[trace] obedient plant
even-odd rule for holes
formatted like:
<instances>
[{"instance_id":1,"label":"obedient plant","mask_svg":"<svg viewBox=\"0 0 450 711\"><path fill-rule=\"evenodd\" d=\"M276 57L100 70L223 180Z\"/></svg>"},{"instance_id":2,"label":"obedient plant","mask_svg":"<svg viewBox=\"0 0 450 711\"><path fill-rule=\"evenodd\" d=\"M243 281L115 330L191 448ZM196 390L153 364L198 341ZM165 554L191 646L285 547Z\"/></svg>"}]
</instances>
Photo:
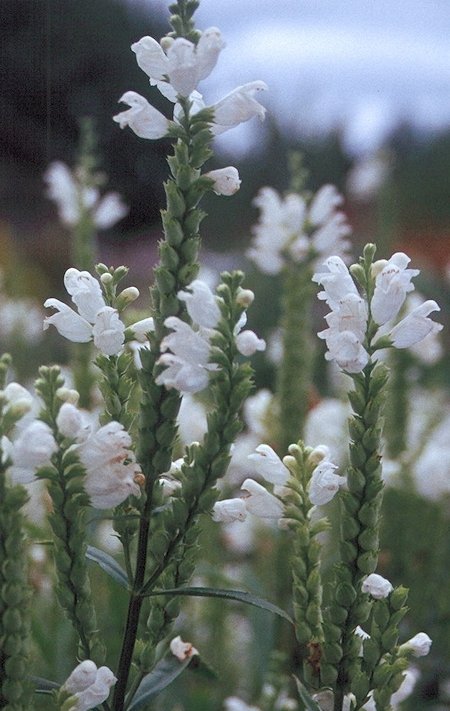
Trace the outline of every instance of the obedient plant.
<instances>
[{"instance_id":1,"label":"obedient plant","mask_svg":"<svg viewBox=\"0 0 450 711\"><path fill-rule=\"evenodd\" d=\"M92 264L93 227L104 227L124 213L117 197L101 198L87 168L73 175L61 164L51 166L46 177L64 223L74 228L74 264L64 274L64 285L74 307L52 297L45 301L44 330L52 326L78 349L71 353L75 379L56 366L42 366L33 394L14 381L7 384L8 356L0 359L0 489L2 505L0 516L0 708L15 711L33 710L32 688L44 696L47 707L67 711L134 711L151 708L152 699L190 666L206 669L200 641L184 641L173 629L182 596L222 598L256 606L290 623L296 635L295 670L285 662L290 650L277 650L272 657L259 698L251 706L234 694L220 701L228 711L263 711L393 709L411 692L417 675L409 661L427 654L432 640L422 631L399 645L399 626L405 614L406 593L377 572L382 489L381 447L383 404L389 374L383 358L387 350L410 348L442 328L429 315L440 308L431 299L406 310L417 270L408 268L409 258L399 251L388 260L374 261L375 247L367 244L360 262L349 267L349 226L340 208L343 198L328 184L312 195L304 189L304 175L294 160L291 191L284 197L265 187L254 202L262 212L248 256L268 275L283 274L283 355L276 400L265 390L246 403L245 413L254 442L279 419L279 424L249 456L239 495L232 496L233 482L223 483L243 421L240 413L252 387L252 370L246 359L265 348L265 341L247 327L247 312L254 298L241 272L223 273L215 291L198 277L199 227L205 215L198 205L208 191L231 197L241 186L234 166L205 171L214 136L266 112L255 96L267 87L261 80L240 86L214 105L205 105L198 86L213 70L225 45L217 27L197 32L192 19L198 0L180 0L170 7L172 31L159 42L148 36L131 45L139 66L174 108L169 119L133 90L119 99L130 107L113 118L143 139L171 138L173 145L162 220L164 233L152 283L150 308L138 322L126 310L140 295L136 287L119 288L129 270ZM287 610L245 591L189 584L205 544L200 526L242 525L252 517L275 531L281 546L289 549L290 602ZM36 536L53 554L57 599L73 630L75 641L59 679L46 680L30 676L30 593L27 582L25 534L31 539L37 532L25 523L26 489L45 481L48 522ZM319 297L330 309L319 338L326 342L326 361L332 361L351 379L349 468L342 473L325 445L307 446L302 438L311 379L310 312L314 282L322 286ZM101 573L122 590L110 610L120 648L108 648L109 631L104 625L103 600L91 582L89 561L97 563ZM339 547L331 573L326 535L331 526L322 507L338 500ZM193 417L205 406L198 439L181 446L181 408ZM103 518L110 520L116 541L116 555L92 544L93 534ZM91 392L95 379L103 397Z\"/></svg>"}]
</instances>

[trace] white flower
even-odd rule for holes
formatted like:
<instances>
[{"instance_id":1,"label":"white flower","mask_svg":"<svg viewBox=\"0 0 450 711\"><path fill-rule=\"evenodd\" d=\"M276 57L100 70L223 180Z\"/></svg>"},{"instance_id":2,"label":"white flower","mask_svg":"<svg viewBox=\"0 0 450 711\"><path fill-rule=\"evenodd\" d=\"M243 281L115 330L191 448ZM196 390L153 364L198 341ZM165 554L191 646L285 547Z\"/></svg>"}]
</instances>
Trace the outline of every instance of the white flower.
<instances>
[{"instance_id":1,"label":"white flower","mask_svg":"<svg viewBox=\"0 0 450 711\"><path fill-rule=\"evenodd\" d=\"M79 222L85 211L89 212L96 227L100 229L107 229L124 217L128 212L128 207L124 204L120 195L114 192L107 193L101 198L97 188L83 186L64 163L57 161L50 164L44 176L48 186L48 195L57 205L60 219L65 225L74 226Z\"/></svg>"},{"instance_id":2,"label":"white flower","mask_svg":"<svg viewBox=\"0 0 450 711\"><path fill-rule=\"evenodd\" d=\"M121 504L129 495L140 496L140 489L135 480L141 472L130 449L132 443L130 435L125 431L122 424L112 421L102 427L92 434L83 442L75 446L79 458L86 471L86 476L84 480L84 487L94 508L101 509L111 508Z\"/></svg>"},{"instance_id":3,"label":"white flower","mask_svg":"<svg viewBox=\"0 0 450 711\"><path fill-rule=\"evenodd\" d=\"M220 310L215 296L206 282L199 279L196 279L189 284L186 291L179 291L177 295L179 299L185 302L187 311L193 322L199 326L206 328L215 328L220 318Z\"/></svg>"},{"instance_id":4,"label":"white flower","mask_svg":"<svg viewBox=\"0 0 450 711\"><path fill-rule=\"evenodd\" d=\"M247 456L255 465L255 470L267 481L275 485L284 486L289 478L289 471L273 449L268 444L262 444L257 447L255 452Z\"/></svg>"},{"instance_id":5,"label":"white flower","mask_svg":"<svg viewBox=\"0 0 450 711\"><path fill-rule=\"evenodd\" d=\"M37 469L49 463L52 455L57 451L57 445L55 441L51 430L49 426L39 420L35 420L22 431L13 443L10 455L12 461L12 465L8 470L14 482L23 484L32 482Z\"/></svg>"},{"instance_id":6,"label":"white flower","mask_svg":"<svg viewBox=\"0 0 450 711\"><path fill-rule=\"evenodd\" d=\"M372 572L363 582L361 588L363 593L367 593L376 599L382 599L387 597L393 590L392 584L386 579L380 575Z\"/></svg>"},{"instance_id":7,"label":"white flower","mask_svg":"<svg viewBox=\"0 0 450 711\"><path fill-rule=\"evenodd\" d=\"M172 100L175 100L170 88L176 94L187 97L195 90L199 82L210 74L216 64L221 49L225 46L219 29L212 27L203 32L196 45L184 38L173 39L165 37L162 41L164 48L153 38L146 36L131 46L132 51L135 52L138 65L149 77L152 84L157 84L161 91ZM163 84L167 84L166 76L171 87L164 88Z\"/></svg>"},{"instance_id":8,"label":"white flower","mask_svg":"<svg viewBox=\"0 0 450 711\"><path fill-rule=\"evenodd\" d=\"M109 697L111 687L116 683L117 679L108 667L104 666L97 669L95 664L88 659L77 667L63 686L63 688L73 694L68 701L72 704L68 707L68 711L89 711L95 708ZM86 686L87 680L92 677L93 681ZM80 666L89 664L89 665L80 671ZM94 674L94 666L95 668L95 677Z\"/></svg>"},{"instance_id":9,"label":"white flower","mask_svg":"<svg viewBox=\"0 0 450 711\"><path fill-rule=\"evenodd\" d=\"M80 411L72 404L68 402L64 402L60 409L56 421L57 427L63 436L77 439L84 427L83 419Z\"/></svg>"},{"instance_id":10,"label":"white flower","mask_svg":"<svg viewBox=\"0 0 450 711\"><path fill-rule=\"evenodd\" d=\"M129 327L132 330L134 339L140 343L145 343L147 340L147 334L154 331L154 320L151 316L147 318L143 319L136 322Z\"/></svg>"},{"instance_id":11,"label":"white flower","mask_svg":"<svg viewBox=\"0 0 450 711\"><path fill-rule=\"evenodd\" d=\"M234 498L230 499L226 499L219 501L214 504L212 517L213 521L228 523L235 521L244 521L246 517L247 513L246 505L244 500L239 498Z\"/></svg>"},{"instance_id":12,"label":"white flower","mask_svg":"<svg viewBox=\"0 0 450 711\"><path fill-rule=\"evenodd\" d=\"M33 396L21 385L15 382L11 382L6 386L4 390L0 392L4 397L8 406L12 408L18 414L24 415L32 409L33 403Z\"/></svg>"},{"instance_id":13,"label":"white flower","mask_svg":"<svg viewBox=\"0 0 450 711\"><path fill-rule=\"evenodd\" d=\"M332 500L339 489L346 481L346 478L333 473L338 467L329 460L322 460L314 470L312 474L309 486L309 497L312 504L316 506L320 506L325 504Z\"/></svg>"},{"instance_id":14,"label":"white flower","mask_svg":"<svg viewBox=\"0 0 450 711\"><path fill-rule=\"evenodd\" d=\"M71 694L82 691L95 682L97 671L97 665L91 660L84 660L72 671L62 688L66 691Z\"/></svg>"},{"instance_id":15,"label":"white flower","mask_svg":"<svg viewBox=\"0 0 450 711\"><path fill-rule=\"evenodd\" d=\"M235 340L238 351L243 355L248 357L259 351L264 351L266 347L265 341L257 336L252 330L244 330L236 336Z\"/></svg>"},{"instance_id":16,"label":"white flower","mask_svg":"<svg viewBox=\"0 0 450 711\"><path fill-rule=\"evenodd\" d=\"M180 661L184 661L190 658L195 655L199 655L198 651L191 643L183 641L179 635L171 640L170 645L170 650L175 657Z\"/></svg>"},{"instance_id":17,"label":"white flower","mask_svg":"<svg viewBox=\"0 0 450 711\"><path fill-rule=\"evenodd\" d=\"M334 185L324 184L317 192L314 196L309 207L308 218L313 225L323 225L328 221L335 211L343 202L343 198Z\"/></svg>"},{"instance_id":18,"label":"white flower","mask_svg":"<svg viewBox=\"0 0 450 711\"><path fill-rule=\"evenodd\" d=\"M318 293L318 298L325 301L333 310L339 307L341 299L346 298L349 294L353 294L359 297L359 293L347 267L343 261L339 256L331 256L326 260L324 265L327 270L323 272L317 272L312 276L312 281L323 286L325 290Z\"/></svg>"},{"instance_id":19,"label":"white flower","mask_svg":"<svg viewBox=\"0 0 450 711\"><path fill-rule=\"evenodd\" d=\"M210 171L204 174L204 177L210 178L213 182L213 190L216 194L221 195L230 196L234 194L239 190L241 183L238 171L235 167L230 166L225 168Z\"/></svg>"},{"instance_id":20,"label":"white flower","mask_svg":"<svg viewBox=\"0 0 450 711\"><path fill-rule=\"evenodd\" d=\"M336 361L340 368L349 373L357 373L362 371L369 361L369 356L358 337L353 333L349 331L336 331L330 330L326 337L328 351L325 355L326 360L332 361ZM325 332L320 332L319 337L324 338Z\"/></svg>"},{"instance_id":21,"label":"white flower","mask_svg":"<svg viewBox=\"0 0 450 711\"><path fill-rule=\"evenodd\" d=\"M71 268L66 271L64 279L65 287L78 309L78 313L58 299L50 298L45 301L44 306L54 308L58 311L51 316L44 319L44 330L53 324L62 336L74 342L88 342L93 339L96 346L106 355L113 355L118 353L123 346L125 329L124 324L120 321L117 311L105 303L99 282L88 272Z\"/></svg>"},{"instance_id":22,"label":"white flower","mask_svg":"<svg viewBox=\"0 0 450 711\"><path fill-rule=\"evenodd\" d=\"M283 515L283 505L279 499L269 492L259 483L252 479L248 478L243 483L241 488L244 492L244 500L248 512L261 518L274 519L280 519Z\"/></svg>"},{"instance_id":23,"label":"white flower","mask_svg":"<svg viewBox=\"0 0 450 711\"><path fill-rule=\"evenodd\" d=\"M440 308L434 300L428 300L415 308L395 326L393 327L388 335L395 347L400 349L409 347L418 343L430 335L435 335L443 328L442 324L433 321L428 317L431 312L440 311Z\"/></svg>"},{"instance_id":24,"label":"white flower","mask_svg":"<svg viewBox=\"0 0 450 711\"><path fill-rule=\"evenodd\" d=\"M377 273L375 281L375 288L371 303L371 310L374 321L379 325L385 324L397 315L406 298L406 294L415 288L411 283L411 279L419 274L419 270L406 268L411 260L406 254L400 252L394 254L385 264L381 270ZM380 262L374 264L375 270L381 266Z\"/></svg>"},{"instance_id":25,"label":"white flower","mask_svg":"<svg viewBox=\"0 0 450 711\"><path fill-rule=\"evenodd\" d=\"M267 85L263 81L257 80L238 87L232 91L214 105L210 107L214 113L214 119L211 130L214 135L218 135L256 116L263 120L265 116L266 109L254 98L255 94L268 89Z\"/></svg>"},{"instance_id":26,"label":"white flower","mask_svg":"<svg viewBox=\"0 0 450 711\"><path fill-rule=\"evenodd\" d=\"M419 673L415 668L411 668L405 671L403 680L398 690L392 694L391 699L391 704L394 709L397 709L400 704L407 698L411 695L419 677Z\"/></svg>"},{"instance_id":27,"label":"white flower","mask_svg":"<svg viewBox=\"0 0 450 711\"><path fill-rule=\"evenodd\" d=\"M210 346L208 335L200 331L195 331L186 323L182 321L177 317L170 317L165 320L166 327L172 329L173 333L168 334L161 343L161 349L163 353L158 360L158 364L166 366L164 370L158 375L155 381L157 385L164 385L169 388L173 387L183 393L191 393L201 391L209 384L209 372L216 370L218 366L209 362ZM170 354L163 352L170 350Z\"/></svg>"},{"instance_id":28,"label":"white flower","mask_svg":"<svg viewBox=\"0 0 450 711\"><path fill-rule=\"evenodd\" d=\"M432 644L431 638L424 632L418 633L408 641L401 645L400 650L409 652L416 657L420 657L428 655Z\"/></svg>"},{"instance_id":29,"label":"white flower","mask_svg":"<svg viewBox=\"0 0 450 711\"><path fill-rule=\"evenodd\" d=\"M127 126L131 128L137 136L146 139L157 139L162 138L168 134L169 122L164 115L152 106L144 97L133 91L126 91L118 101L129 105L129 109L113 116L113 120L118 123L122 129Z\"/></svg>"}]
</instances>

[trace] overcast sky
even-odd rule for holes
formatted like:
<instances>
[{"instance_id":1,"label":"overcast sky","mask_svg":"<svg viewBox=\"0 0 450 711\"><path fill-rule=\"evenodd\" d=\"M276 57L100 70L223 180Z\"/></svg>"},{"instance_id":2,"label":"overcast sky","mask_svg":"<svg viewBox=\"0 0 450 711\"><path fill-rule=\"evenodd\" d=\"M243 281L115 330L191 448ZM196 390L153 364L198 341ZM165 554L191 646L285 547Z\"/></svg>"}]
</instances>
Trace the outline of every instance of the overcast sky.
<instances>
[{"instance_id":1,"label":"overcast sky","mask_svg":"<svg viewBox=\"0 0 450 711\"><path fill-rule=\"evenodd\" d=\"M294 131L310 134L322 133L337 125L342 127L347 148L352 153L365 153L377 148L397 121L406 119L419 128L427 131L450 127L450 0L203 0L196 15L199 30L214 25L221 29L227 44L212 75L199 86L209 104L238 85L255 79L264 79L271 89L262 100L280 124ZM221 138L224 148L228 145L243 149L254 130L248 128L227 133ZM129 0L150 7L168 8L169 0Z\"/></svg>"}]
</instances>

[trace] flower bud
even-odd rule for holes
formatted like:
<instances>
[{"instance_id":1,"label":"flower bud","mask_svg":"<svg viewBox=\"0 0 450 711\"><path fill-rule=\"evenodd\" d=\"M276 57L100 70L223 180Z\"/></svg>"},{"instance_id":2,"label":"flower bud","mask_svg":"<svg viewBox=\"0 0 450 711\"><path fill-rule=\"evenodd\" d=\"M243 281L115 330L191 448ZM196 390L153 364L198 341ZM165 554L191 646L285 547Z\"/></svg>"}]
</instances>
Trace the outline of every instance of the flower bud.
<instances>
[{"instance_id":1,"label":"flower bud","mask_svg":"<svg viewBox=\"0 0 450 711\"><path fill-rule=\"evenodd\" d=\"M72 405L77 405L80 396L78 392L74 389L67 388L65 387L61 387L56 390L56 396L65 403L68 403Z\"/></svg>"},{"instance_id":2,"label":"flower bud","mask_svg":"<svg viewBox=\"0 0 450 711\"><path fill-rule=\"evenodd\" d=\"M113 280L113 275L109 272L105 272L107 273L102 274L100 278L101 281L104 286L111 284Z\"/></svg>"},{"instance_id":3,"label":"flower bud","mask_svg":"<svg viewBox=\"0 0 450 711\"><path fill-rule=\"evenodd\" d=\"M241 306L247 308L253 303L255 296L254 292L252 290L239 287L237 291L236 298L236 303Z\"/></svg>"},{"instance_id":4,"label":"flower bud","mask_svg":"<svg viewBox=\"0 0 450 711\"><path fill-rule=\"evenodd\" d=\"M424 632L420 632L413 637L401 646L399 651L409 653L416 657L426 656L429 652L431 647L432 641L430 637Z\"/></svg>"},{"instance_id":5,"label":"flower bud","mask_svg":"<svg viewBox=\"0 0 450 711\"><path fill-rule=\"evenodd\" d=\"M139 290L135 286L130 286L121 291L117 298L117 302L116 304L118 309L120 310L137 299L140 294Z\"/></svg>"}]
</instances>

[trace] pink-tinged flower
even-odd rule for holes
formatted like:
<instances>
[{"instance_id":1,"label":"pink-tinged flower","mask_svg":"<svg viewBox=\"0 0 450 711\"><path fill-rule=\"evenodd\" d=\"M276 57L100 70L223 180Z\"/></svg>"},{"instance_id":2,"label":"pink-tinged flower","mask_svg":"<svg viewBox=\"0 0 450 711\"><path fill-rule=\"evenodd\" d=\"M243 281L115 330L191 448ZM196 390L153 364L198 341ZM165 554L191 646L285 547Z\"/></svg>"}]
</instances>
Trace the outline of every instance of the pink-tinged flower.
<instances>
[{"instance_id":1,"label":"pink-tinged flower","mask_svg":"<svg viewBox=\"0 0 450 711\"><path fill-rule=\"evenodd\" d=\"M111 307L106 305L98 281L86 271L82 271L72 268L66 271L64 282L68 292L78 309L78 313L58 299L50 298L44 302L44 307L57 309L57 313L44 319L44 330L53 324L60 334L69 340L80 343L88 342L93 339L96 346L107 356L119 353L123 345L125 328L120 320L117 311Z\"/></svg>"},{"instance_id":2,"label":"pink-tinged flower","mask_svg":"<svg viewBox=\"0 0 450 711\"><path fill-rule=\"evenodd\" d=\"M420 657L428 655L431 648L432 642L431 638L424 632L418 633L408 641L401 645L400 650L402 652L407 652L411 654L416 657Z\"/></svg>"},{"instance_id":3,"label":"pink-tinged flower","mask_svg":"<svg viewBox=\"0 0 450 711\"><path fill-rule=\"evenodd\" d=\"M272 519L278 519L282 518L284 509L281 501L267 490L259 483L252 479L248 478L242 484L241 489L244 493L244 501L248 512L261 518Z\"/></svg>"},{"instance_id":4,"label":"pink-tinged flower","mask_svg":"<svg viewBox=\"0 0 450 711\"><path fill-rule=\"evenodd\" d=\"M133 91L127 91L118 101L129 105L129 109L113 116L113 120L119 124L121 129L128 125L132 129L137 136L146 139L157 139L162 138L167 135L169 123L165 116L151 105L144 97Z\"/></svg>"},{"instance_id":5,"label":"pink-tinged flower","mask_svg":"<svg viewBox=\"0 0 450 711\"><path fill-rule=\"evenodd\" d=\"M257 80L238 87L231 92L214 105L210 107L214 113L214 119L211 130L214 135L218 135L256 116L263 120L265 116L266 109L254 98L256 94L268 88L264 81Z\"/></svg>"},{"instance_id":6,"label":"pink-tinged flower","mask_svg":"<svg viewBox=\"0 0 450 711\"><path fill-rule=\"evenodd\" d=\"M132 45L131 50L135 52L138 65L149 77L152 84L156 84L163 94L174 101L177 94L187 97L195 90L199 82L208 76L216 64L220 52L224 46L220 31L214 27L204 30L197 45L184 38L163 38L162 45L148 35Z\"/></svg>"},{"instance_id":7,"label":"pink-tinged flower","mask_svg":"<svg viewBox=\"0 0 450 711\"><path fill-rule=\"evenodd\" d=\"M353 294L359 297L359 293L347 267L343 261L339 256L331 256L325 262L326 271L322 272L317 272L312 276L312 281L323 286L325 290L318 293L318 298L325 301L332 309L337 309L341 300L348 296L348 294Z\"/></svg>"},{"instance_id":8,"label":"pink-tinged flower","mask_svg":"<svg viewBox=\"0 0 450 711\"><path fill-rule=\"evenodd\" d=\"M231 499L226 499L219 501L214 504L212 517L213 521L218 522L229 523L235 521L243 521L246 519L247 513L246 505L244 500L240 498L233 498Z\"/></svg>"},{"instance_id":9,"label":"pink-tinged flower","mask_svg":"<svg viewBox=\"0 0 450 711\"><path fill-rule=\"evenodd\" d=\"M117 680L113 673L108 667L104 666L97 669L95 663L90 660L86 660L77 666L61 689L68 691L71 695L64 706L69 711L90 711L106 701L109 696L111 687L115 684ZM87 682L92 679L91 683Z\"/></svg>"},{"instance_id":10,"label":"pink-tinged flower","mask_svg":"<svg viewBox=\"0 0 450 711\"><path fill-rule=\"evenodd\" d=\"M374 321L379 325L385 324L397 315L406 298L406 294L414 289L411 279L419 274L419 270L415 269L407 269L407 266L411 260L405 253L400 252L394 254L385 264L381 270L377 273L375 281L375 288L371 303L371 310ZM375 268L379 267L383 263L379 262L374 264Z\"/></svg>"},{"instance_id":11,"label":"pink-tinged flower","mask_svg":"<svg viewBox=\"0 0 450 711\"><path fill-rule=\"evenodd\" d=\"M187 311L193 322L199 326L209 329L216 327L220 317L220 311L216 297L211 290L207 283L197 278L189 284L186 290L179 291L177 295L179 299L185 302Z\"/></svg>"},{"instance_id":12,"label":"pink-tinged flower","mask_svg":"<svg viewBox=\"0 0 450 711\"><path fill-rule=\"evenodd\" d=\"M140 488L136 481L141 473L130 448L132 443L130 435L125 431L122 424L112 421L89 436L86 440L75 446L79 459L86 471L84 486L93 507L99 509L105 509L114 507L120 504L130 495L140 496Z\"/></svg>"},{"instance_id":13,"label":"pink-tinged flower","mask_svg":"<svg viewBox=\"0 0 450 711\"><path fill-rule=\"evenodd\" d=\"M263 477L268 482L278 486L284 486L289 478L289 470L283 463L274 450L268 444L260 444L253 453L247 456L255 464L255 471Z\"/></svg>"},{"instance_id":14,"label":"pink-tinged flower","mask_svg":"<svg viewBox=\"0 0 450 711\"><path fill-rule=\"evenodd\" d=\"M204 331L195 331L186 323L175 317L170 317L165 320L165 325L174 331L164 338L160 346L163 353L157 362L161 365L166 366L156 379L156 383L170 388L172 387L184 393L191 393L201 391L208 385L210 372L217 369L216 365L209 362L210 352L209 334Z\"/></svg>"},{"instance_id":15,"label":"pink-tinged flower","mask_svg":"<svg viewBox=\"0 0 450 711\"><path fill-rule=\"evenodd\" d=\"M35 420L22 431L12 444L8 453L12 463L8 470L14 483L18 483L22 484L31 483L35 477L36 470L45 465L49 464L52 456L58 448L50 428L47 424L39 420Z\"/></svg>"},{"instance_id":16,"label":"pink-tinged flower","mask_svg":"<svg viewBox=\"0 0 450 711\"><path fill-rule=\"evenodd\" d=\"M376 599L382 599L387 598L389 594L393 591L393 586L389 581L380 575L375 573L372 573L364 579L361 588L362 592L369 594Z\"/></svg>"},{"instance_id":17,"label":"pink-tinged flower","mask_svg":"<svg viewBox=\"0 0 450 711\"><path fill-rule=\"evenodd\" d=\"M324 505L332 500L339 489L346 482L345 478L334 473L338 467L329 460L323 460L313 471L309 485L309 498L312 504L316 506Z\"/></svg>"},{"instance_id":18,"label":"pink-tinged flower","mask_svg":"<svg viewBox=\"0 0 450 711\"><path fill-rule=\"evenodd\" d=\"M428 318L429 314L435 311L440 311L440 308L434 300L428 300L415 308L395 326L391 330L388 336L392 341L394 347L401 349L409 347L418 343L431 334L436 334L443 328L442 324L435 322Z\"/></svg>"},{"instance_id":19,"label":"pink-tinged flower","mask_svg":"<svg viewBox=\"0 0 450 711\"><path fill-rule=\"evenodd\" d=\"M213 180L213 191L218 195L230 196L234 194L239 190L241 183L238 171L234 166L229 166L224 168L210 171L204 174L204 176Z\"/></svg>"},{"instance_id":20,"label":"pink-tinged flower","mask_svg":"<svg viewBox=\"0 0 450 711\"><path fill-rule=\"evenodd\" d=\"M199 654L197 649L189 642L184 642L179 635L171 640L170 645L170 650L175 657L181 662L191 658L191 657Z\"/></svg>"}]
</instances>

